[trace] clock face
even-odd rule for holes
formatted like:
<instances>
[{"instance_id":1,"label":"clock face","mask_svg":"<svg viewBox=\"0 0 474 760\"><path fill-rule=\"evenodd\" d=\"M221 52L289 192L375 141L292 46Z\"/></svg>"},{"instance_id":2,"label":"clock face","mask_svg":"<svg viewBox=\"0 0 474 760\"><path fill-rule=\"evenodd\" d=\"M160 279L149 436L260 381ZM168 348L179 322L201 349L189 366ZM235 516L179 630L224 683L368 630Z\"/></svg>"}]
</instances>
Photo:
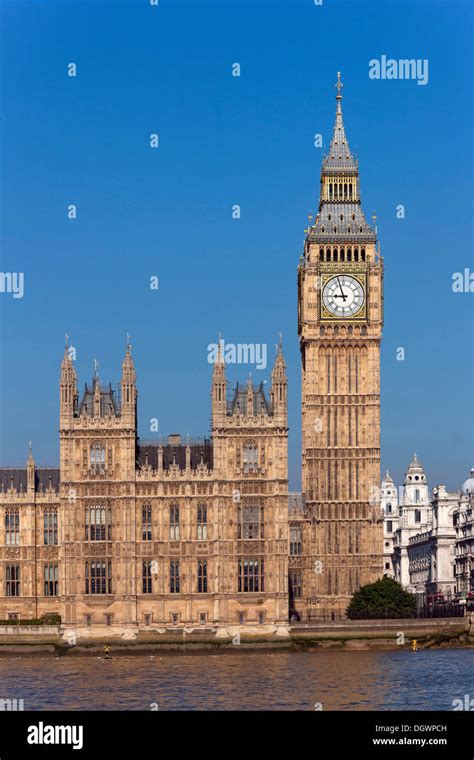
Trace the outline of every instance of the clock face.
<instances>
[{"instance_id":1,"label":"clock face","mask_svg":"<svg viewBox=\"0 0 474 760\"><path fill-rule=\"evenodd\" d=\"M325 284L322 293L322 297L324 305L328 311L336 317L345 318L349 318L357 314L363 306L365 298L364 289L361 283L355 278L349 275L342 274L333 277Z\"/></svg>"}]
</instances>

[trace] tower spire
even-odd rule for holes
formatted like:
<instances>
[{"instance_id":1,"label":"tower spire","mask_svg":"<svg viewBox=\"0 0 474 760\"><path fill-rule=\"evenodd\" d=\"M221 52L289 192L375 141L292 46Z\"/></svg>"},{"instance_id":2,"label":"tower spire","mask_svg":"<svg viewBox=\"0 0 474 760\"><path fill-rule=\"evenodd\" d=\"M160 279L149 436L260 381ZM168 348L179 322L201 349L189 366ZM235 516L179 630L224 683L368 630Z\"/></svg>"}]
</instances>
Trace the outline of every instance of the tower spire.
<instances>
[{"instance_id":1,"label":"tower spire","mask_svg":"<svg viewBox=\"0 0 474 760\"><path fill-rule=\"evenodd\" d=\"M224 339L223 341L220 331L218 334L217 352L217 356L216 360L215 365L225 365L225 362L223 354L223 347Z\"/></svg>"},{"instance_id":2,"label":"tower spire","mask_svg":"<svg viewBox=\"0 0 474 760\"><path fill-rule=\"evenodd\" d=\"M218 337L217 354L213 369L211 390L212 410L212 426L213 428L224 420L226 413L226 390L225 361L222 350L224 341L219 331Z\"/></svg>"},{"instance_id":3,"label":"tower spire","mask_svg":"<svg viewBox=\"0 0 474 760\"><path fill-rule=\"evenodd\" d=\"M32 453L32 444L30 440L28 444L29 452L27 462L27 489L29 493L34 492L35 486L35 462Z\"/></svg>"},{"instance_id":4,"label":"tower spire","mask_svg":"<svg viewBox=\"0 0 474 760\"><path fill-rule=\"evenodd\" d=\"M121 388L122 398L122 407L121 412L123 417L129 415L131 419L135 419L137 394L136 383L136 374L133 360L131 354L131 346L129 336L127 333L127 340L126 351L122 366Z\"/></svg>"},{"instance_id":5,"label":"tower spire","mask_svg":"<svg viewBox=\"0 0 474 760\"><path fill-rule=\"evenodd\" d=\"M329 149L322 162L321 179L321 186L318 211L314 223L308 225L306 241L322 243L346 242L354 245L361 242L376 243L376 232L367 221L361 207L360 184L358 162L350 148L345 129L342 110L342 88L341 73L337 71L336 92L336 111L334 127ZM352 258L352 249L349 254Z\"/></svg>"},{"instance_id":6,"label":"tower spire","mask_svg":"<svg viewBox=\"0 0 474 760\"><path fill-rule=\"evenodd\" d=\"M283 356L282 341L282 334L280 331L275 361L272 373L272 384L270 394L272 405L273 414L280 418L282 424L286 426L287 422L287 387L286 364Z\"/></svg>"},{"instance_id":7,"label":"tower spire","mask_svg":"<svg viewBox=\"0 0 474 760\"><path fill-rule=\"evenodd\" d=\"M71 358L69 354L69 344L68 339L69 337L67 333L65 333L65 341L64 354L63 359L61 364L61 368L65 368L72 367L72 363Z\"/></svg>"},{"instance_id":8,"label":"tower spire","mask_svg":"<svg viewBox=\"0 0 474 760\"><path fill-rule=\"evenodd\" d=\"M336 117L331 141L329 151L323 162L323 172L343 171L348 172L358 172L358 167L357 160L352 155L347 138L343 121L342 106L342 96L341 91L344 85L341 81L341 74L337 71L337 81L335 85L337 90L336 99Z\"/></svg>"},{"instance_id":9,"label":"tower spire","mask_svg":"<svg viewBox=\"0 0 474 760\"><path fill-rule=\"evenodd\" d=\"M70 355L70 351L68 341L68 336L66 333L65 338L65 344L64 355L61 363L60 374L60 412L61 416L73 414L77 398L77 375Z\"/></svg>"}]
</instances>

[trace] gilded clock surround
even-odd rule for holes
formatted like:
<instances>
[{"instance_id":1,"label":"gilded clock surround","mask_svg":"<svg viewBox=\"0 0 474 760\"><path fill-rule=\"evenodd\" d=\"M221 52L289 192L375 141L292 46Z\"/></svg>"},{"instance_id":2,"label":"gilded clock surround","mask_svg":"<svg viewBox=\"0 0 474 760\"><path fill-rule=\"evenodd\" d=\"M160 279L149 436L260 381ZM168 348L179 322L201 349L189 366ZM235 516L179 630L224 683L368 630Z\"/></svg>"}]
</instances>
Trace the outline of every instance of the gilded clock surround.
<instances>
[{"instance_id":1,"label":"gilded clock surround","mask_svg":"<svg viewBox=\"0 0 474 760\"><path fill-rule=\"evenodd\" d=\"M337 324L366 321L367 317L367 289L366 272L351 271L345 267L341 268L344 264L340 264L336 270L329 274L322 270L320 278L321 286L319 302L320 308L320 319L323 321L331 321ZM338 316L329 311L324 304L322 296L325 285L337 275L347 275L351 276L361 284L364 294L364 301L361 308L355 314L348 317L342 316Z\"/></svg>"}]
</instances>

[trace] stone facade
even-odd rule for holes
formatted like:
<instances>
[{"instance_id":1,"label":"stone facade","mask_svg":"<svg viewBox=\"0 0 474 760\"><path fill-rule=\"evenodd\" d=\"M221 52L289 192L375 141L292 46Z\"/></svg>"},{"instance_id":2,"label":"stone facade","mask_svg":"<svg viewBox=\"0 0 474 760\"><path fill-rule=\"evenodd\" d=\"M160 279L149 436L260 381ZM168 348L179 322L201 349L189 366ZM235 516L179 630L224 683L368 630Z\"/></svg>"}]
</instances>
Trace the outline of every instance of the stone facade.
<instances>
[{"instance_id":1,"label":"stone facade","mask_svg":"<svg viewBox=\"0 0 474 760\"><path fill-rule=\"evenodd\" d=\"M408 469L401 493L400 504L393 533L393 548L391 558L394 577L408 590L416 594L419 605L431 605L437 602L474 601L474 533L472 529L472 507L474 503L474 470L458 491L448 492L444 483L435 487L430 495L423 467L415 455ZM387 522L387 489L397 494L392 481L386 477L382 482L382 510ZM389 531L385 528L384 551L389 551Z\"/></svg>"},{"instance_id":2,"label":"stone facade","mask_svg":"<svg viewBox=\"0 0 474 760\"><path fill-rule=\"evenodd\" d=\"M343 615L352 593L359 587L382 576L382 517L379 510L380 458L380 347L383 319L383 262L374 229L367 223L361 207L358 164L349 148L342 117L340 84L338 79L336 120L329 152L323 162L319 208L314 223L310 221L298 270L298 319L302 368L302 488L305 504L303 529L303 604L309 605L315 617L338 617Z\"/></svg>"},{"instance_id":3,"label":"stone facade","mask_svg":"<svg viewBox=\"0 0 474 760\"><path fill-rule=\"evenodd\" d=\"M0 618L36 618L46 613L59 613L66 627L116 626L122 629L153 625L224 625L278 627L288 621L288 585L287 381L285 364L280 345L273 370L270 398L250 382L228 394L224 362L220 357L214 367L212 381L212 439L182 443L179 436L169 436L167 443L140 443L137 434L137 393L135 371L129 347L123 360L121 384L103 386L97 374L79 399L75 370L67 346L61 366L60 391L60 470L37 470L30 451L26 470L1 470L0 515Z\"/></svg>"},{"instance_id":4,"label":"stone facade","mask_svg":"<svg viewBox=\"0 0 474 760\"><path fill-rule=\"evenodd\" d=\"M104 386L96 373L80 398L72 357L66 345L60 376L60 465L56 470L37 469L30 452L26 469L0 471L0 618L37 618L46 613L58 613L69 628L115 627L125 630L153 625L266 626L273 630L286 625L289 616L305 620L342 618L353 591L383 575L383 521L378 498L380 471L380 345L383 320L383 263L376 237L361 208L358 164L349 149L342 119L341 83L338 77L336 120L329 152L323 161L319 212L308 228L298 272L298 322L302 367L302 494L288 494L288 462L287 379L281 344L277 349L270 396L250 381L228 392L224 360L220 352L213 370L211 439L182 442L179 436L170 436L167 442L139 442L137 427L137 385L130 347L126 351L120 384Z\"/></svg>"},{"instance_id":5,"label":"stone facade","mask_svg":"<svg viewBox=\"0 0 474 760\"><path fill-rule=\"evenodd\" d=\"M455 541L456 536L454 524L454 514L458 506L459 497L458 493L449 493L444 485L439 485L433 489L431 504L431 525L426 531L418 533L409 538L407 553L409 572L409 589L415 593L420 604L431 603L437 598L442 598L446 600L453 600L455 595L454 559Z\"/></svg>"},{"instance_id":6,"label":"stone facade","mask_svg":"<svg viewBox=\"0 0 474 760\"><path fill-rule=\"evenodd\" d=\"M406 473L399 506L398 525L393 538L393 555L392 560L395 579L407 589L410 585L410 576L408 550L410 539L415 535L429 531L432 525L432 510L428 485L422 465L415 454L413 459Z\"/></svg>"},{"instance_id":7,"label":"stone facade","mask_svg":"<svg viewBox=\"0 0 474 760\"><path fill-rule=\"evenodd\" d=\"M30 449L26 469L1 469L0 517L0 619L23 618L38 618L46 613L61 614L61 600L58 592L61 561L61 550L59 538L59 514L60 506L58 469L46 469L36 470Z\"/></svg>"},{"instance_id":8,"label":"stone facade","mask_svg":"<svg viewBox=\"0 0 474 760\"><path fill-rule=\"evenodd\" d=\"M456 589L456 594L460 599L468 601L471 609L474 608L474 468L472 468L469 477L461 487L458 506L454 513L454 519L456 534L456 542L454 558Z\"/></svg>"},{"instance_id":9,"label":"stone facade","mask_svg":"<svg viewBox=\"0 0 474 760\"><path fill-rule=\"evenodd\" d=\"M388 471L387 472L381 483L381 509L383 517L383 565L384 569L383 574L391 577L395 577L395 571L393 563L394 537L398 528L399 519L398 496L396 487Z\"/></svg>"}]
</instances>

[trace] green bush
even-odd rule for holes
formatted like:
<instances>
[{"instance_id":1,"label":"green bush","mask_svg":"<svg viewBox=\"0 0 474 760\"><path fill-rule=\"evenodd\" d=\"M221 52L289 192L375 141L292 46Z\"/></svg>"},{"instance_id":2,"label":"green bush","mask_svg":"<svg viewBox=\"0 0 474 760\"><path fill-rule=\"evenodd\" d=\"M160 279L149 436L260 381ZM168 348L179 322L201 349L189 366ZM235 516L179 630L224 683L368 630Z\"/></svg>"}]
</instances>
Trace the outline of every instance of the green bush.
<instances>
[{"instance_id":1,"label":"green bush","mask_svg":"<svg viewBox=\"0 0 474 760\"><path fill-rule=\"evenodd\" d=\"M41 618L37 619L28 619L6 620L0 620L0 625L5 626L26 626L59 625L61 622L61 615L54 613L49 614L44 614Z\"/></svg>"},{"instance_id":2,"label":"green bush","mask_svg":"<svg viewBox=\"0 0 474 760\"><path fill-rule=\"evenodd\" d=\"M61 615L56 613L47 613L42 616L45 625L60 625L61 623Z\"/></svg>"},{"instance_id":3,"label":"green bush","mask_svg":"<svg viewBox=\"0 0 474 760\"><path fill-rule=\"evenodd\" d=\"M364 586L355 592L347 608L347 616L351 619L386 619L411 618L415 616L416 608L416 600L414 595L404 590L400 584L392 578L385 576L375 582Z\"/></svg>"}]
</instances>

